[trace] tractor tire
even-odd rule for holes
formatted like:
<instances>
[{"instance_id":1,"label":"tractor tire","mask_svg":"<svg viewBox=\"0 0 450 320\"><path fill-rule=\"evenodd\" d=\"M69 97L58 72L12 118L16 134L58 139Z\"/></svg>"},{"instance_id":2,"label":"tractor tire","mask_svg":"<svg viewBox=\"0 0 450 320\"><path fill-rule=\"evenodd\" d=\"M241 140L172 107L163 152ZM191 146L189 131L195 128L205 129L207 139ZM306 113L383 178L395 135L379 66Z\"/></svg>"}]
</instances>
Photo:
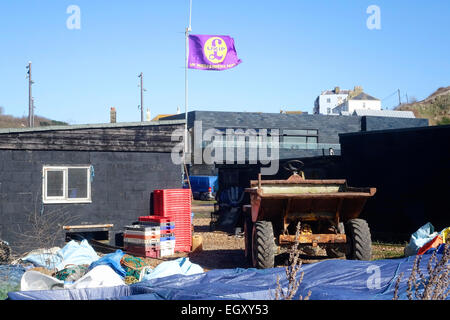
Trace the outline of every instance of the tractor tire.
<instances>
[{"instance_id":1,"label":"tractor tire","mask_svg":"<svg viewBox=\"0 0 450 320\"><path fill-rule=\"evenodd\" d=\"M372 252L372 244L370 230L368 225L366 221L361 219L352 219L347 222L345 226L345 230L347 237L348 241L347 242L348 248L346 256L348 260L364 260L368 261L371 260Z\"/></svg>"},{"instance_id":2,"label":"tractor tire","mask_svg":"<svg viewBox=\"0 0 450 320\"><path fill-rule=\"evenodd\" d=\"M244 226L245 247L245 252L244 250L246 260L251 264L252 262L252 248L253 234L252 236L253 230L253 223L251 219L251 216L247 214L245 217Z\"/></svg>"},{"instance_id":3,"label":"tractor tire","mask_svg":"<svg viewBox=\"0 0 450 320\"><path fill-rule=\"evenodd\" d=\"M275 264L275 246L273 227L271 221L258 221L253 225L252 257L253 267L261 269L273 268Z\"/></svg>"}]
</instances>

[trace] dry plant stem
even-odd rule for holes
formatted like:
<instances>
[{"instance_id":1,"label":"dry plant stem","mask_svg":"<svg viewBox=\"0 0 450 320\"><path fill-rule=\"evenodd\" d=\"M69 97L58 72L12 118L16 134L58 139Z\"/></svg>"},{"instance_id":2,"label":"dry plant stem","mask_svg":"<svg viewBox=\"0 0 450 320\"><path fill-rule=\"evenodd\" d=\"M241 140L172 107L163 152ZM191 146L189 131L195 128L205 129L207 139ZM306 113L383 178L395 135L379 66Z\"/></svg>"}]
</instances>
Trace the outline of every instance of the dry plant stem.
<instances>
[{"instance_id":1,"label":"dry plant stem","mask_svg":"<svg viewBox=\"0 0 450 320\"><path fill-rule=\"evenodd\" d=\"M393 300L398 300L399 298L398 294L399 288L400 283L404 273L401 273L397 279L395 286L394 295Z\"/></svg>"},{"instance_id":2,"label":"dry plant stem","mask_svg":"<svg viewBox=\"0 0 450 320\"><path fill-rule=\"evenodd\" d=\"M424 255L417 255L411 273L407 283L407 296L409 300L446 300L449 294L450 283L449 278L450 267L449 263L450 253L450 246L445 244L444 252L440 260L437 257L437 253L435 250L430 257L426 268L428 275L425 275L420 268L420 264ZM397 280L394 295L394 300L398 300L398 292L400 283L403 273L402 273ZM422 292L419 291L423 288Z\"/></svg>"},{"instance_id":3,"label":"dry plant stem","mask_svg":"<svg viewBox=\"0 0 450 320\"><path fill-rule=\"evenodd\" d=\"M39 197L37 196L34 201L34 208L25 210L29 212L27 216L27 229L22 230L20 224L16 233L19 239L17 246L18 249L24 252L29 252L38 249L48 249L56 246L61 241L64 232L61 226L69 225L78 220L78 217L71 214L66 210L62 208L58 209L52 209L48 211L41 211Z\"/></svg>"},{"instance_id":4,"label":"dry plant stem","mask_svg":"<svg viewBox=\"0 0 450 320\"><path fill-rule=\"evenodd\" d=\"M299 287L303 280L304 274L302 271L299 281L297 278L297 274L301 268L302 264L300 257L300 252L298 248L299 242L300 229L301 225L299 221L296 228L296 239L294 244L291 248L290 252L289 261L290 265L285 268L286 277L288 280L288 287L285 291L281 285L279 276L277 276L277 286L275 294L275 300L292 300L297 292ZM311 295L311 291L309 291L306 297L299 296L299 300L309 300Z\"/></svg>"}]
</instances>

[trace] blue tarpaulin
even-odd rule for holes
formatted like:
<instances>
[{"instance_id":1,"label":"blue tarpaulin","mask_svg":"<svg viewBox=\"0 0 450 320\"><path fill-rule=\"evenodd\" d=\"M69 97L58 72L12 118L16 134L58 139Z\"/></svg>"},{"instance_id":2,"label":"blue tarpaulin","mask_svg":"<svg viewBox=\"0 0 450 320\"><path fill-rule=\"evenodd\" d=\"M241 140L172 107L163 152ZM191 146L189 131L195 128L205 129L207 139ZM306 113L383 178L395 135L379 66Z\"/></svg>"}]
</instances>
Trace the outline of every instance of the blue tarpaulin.
<instances>
[{"instance_id":1,"label":"blue tarpaulin","mask_svg":"<svg viewBox=\"0 0 450 320\"><path fill-rule=\"evenodd\" d=\"M140 282L129 286L120 286L116 287L70 290L21 292L12 292L8 294L10 300L103 300L107 299L128 300L224 300L266 300L275 298L276 280L279 275L281 285L286 289L288 284L284 268L275 268L263 270L238 268L215 270L204 273L187 276L183 275L177 275ZM301 270L304 274L304 278L294 299L298 299L299 295L305 296L311 291L310 299L315 300L390 300L394 297L395 284L400 274L404 273L399 288L399 299L406 299L407 282L412 270L415 256L405 258L371 261L337 260L328 260L303 266ZM426 276L426 266L431 255L425 255L420 266ZM440 259L442 255L438 254L436 258Z\"/></svg>"},{"instance_id":2,"label":"blue tarpaulin","mask_svg":"<svg viewBox=\"0 0 450 320\"><path fill-rule=\"evenodd\" d=\"M13 287L20 286L20 281L22 277L26 270L25 268L19 265L0 265L0 287L8 286Z\"/></svg>"}]
</instances>

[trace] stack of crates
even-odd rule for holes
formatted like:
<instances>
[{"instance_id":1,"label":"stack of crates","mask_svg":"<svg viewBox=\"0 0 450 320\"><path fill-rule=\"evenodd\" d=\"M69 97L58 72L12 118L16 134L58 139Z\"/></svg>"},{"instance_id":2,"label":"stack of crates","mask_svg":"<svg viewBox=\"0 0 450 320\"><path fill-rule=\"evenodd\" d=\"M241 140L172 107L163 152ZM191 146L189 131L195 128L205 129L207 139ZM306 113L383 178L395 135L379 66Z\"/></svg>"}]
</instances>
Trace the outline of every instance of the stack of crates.
<instances>
[{"instance_id":1,"label":"stack of crates","mask_svg":"<svg viewBox=\"0 0 450 320\"><path fill-rule=\"evenodd\" d=\"M139 224L149 226L156 228L160 231L159 245L160 253L160 257L170 256L175 253L175 246L176 242L175 233L175 223L169 218L161 216L144 216L139 218Z\"/></svg>"},{"instance_id":2,"label":"stack of crates","mask_svg":"<svg viewBox=\"0 0 450 320\"><path fill-rule=\"evenodd\" d=\"M161 216L173 219L176 225L175 232L175 252L190 252L192 245L192 232L191 209L191 189L164 189L162 190L155 190L153 194L154 204L154 216Z\"/></svg>"},{"instance_id":3,"label":"stack of crates","mask_svg":"<svg viewBox=\"0 0 450 320\"><path fill-rule=\"evenodd\" d=\"M139 224L139 225L126 226L124 233L124 250L129 253L134 255L147 257L158 258L160 257L161 241L161 232L160 227Z\"/></svg>"}]
</instances>

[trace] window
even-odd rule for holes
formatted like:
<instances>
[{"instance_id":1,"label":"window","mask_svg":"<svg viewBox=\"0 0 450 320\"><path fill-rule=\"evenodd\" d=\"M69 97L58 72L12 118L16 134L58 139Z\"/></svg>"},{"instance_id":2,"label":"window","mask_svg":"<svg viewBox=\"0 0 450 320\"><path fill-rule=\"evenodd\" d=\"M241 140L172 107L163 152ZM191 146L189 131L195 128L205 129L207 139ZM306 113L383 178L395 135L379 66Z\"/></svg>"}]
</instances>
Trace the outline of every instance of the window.
<instances>
[{"instance_id":1,"label":"window","mask_svg":"<svg viewBox=\"0 0 450 320\"><path fill-rule=\"evenodd\" d=\"M301 136L287 136L283 137L283 143L294 144L298 144L307 143L307 137Z\"/></svg>"},{"instance_id":2,"label":"window","mask_svg":"<svg viewBox=\"0 0 450 320\"><path fill-rule=\"evenodd\" d=\"M318 141L318 129L290 129L288 130L283 130L283 140L282 142L283 148L292 149L313 149L317 147Z\"/></svg>"},{"instance_id":3,"label":"window","mask_svg":"<svg viewBox=\"0 0 450 320\"><path fill-rule=\"evenodd\" d=\"M327 103L331 103L331 99L329 98L327 98Z\"/></svg>"},{"instance_id":4,"label":"window","mask_svg":"<svg viewBox=\"0 0 450 320\"><path fill-rule=\"evenodd\" d=\"M274 129L270 128L266 129L254 128L215 128L216 132L215 137L221 137L223 142L219 143L215 146L237 147L255 148L260 147L270 147L274 144L279 142L278 131L273 131L279 129ZM210 144L207 140L202 143L204 147Z\"/></svg>"},{"instance_id":5,"label":"window","mask_svg":"<svg viewBox=\"0 0 450 320\"><path fill-rule=\"evenodd\" d=\"M43 203L91 203L91 181L90 179L91 175L91 166L73 166L69 167L55 166L44 166L43 171Z\"/></svg>"},{"instance_id":6,"label":"window","mask_svg":"<svg viewBox=\"0 0 450 320\"><path fill-rule=\"evenodd\" d=\"M317 144L318 142L318 138L317 136L313 137L309 136L305 138L307 138L307 141L305 141L309 144Z\"/></svg>"}]
</instances>

